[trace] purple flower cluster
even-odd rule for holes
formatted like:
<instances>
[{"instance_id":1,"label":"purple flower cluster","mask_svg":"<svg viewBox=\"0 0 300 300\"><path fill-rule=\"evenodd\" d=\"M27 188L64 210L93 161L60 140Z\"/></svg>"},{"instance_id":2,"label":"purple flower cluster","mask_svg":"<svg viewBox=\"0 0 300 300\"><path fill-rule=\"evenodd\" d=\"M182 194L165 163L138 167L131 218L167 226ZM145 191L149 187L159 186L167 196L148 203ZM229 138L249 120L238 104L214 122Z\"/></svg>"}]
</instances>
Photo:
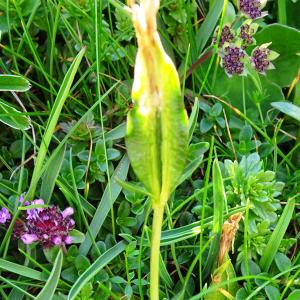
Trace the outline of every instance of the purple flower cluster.
<instances>
[{"instance_id":1,"label":"purple flower cluster","mask_svg":"<svg viewBox=\"0 0 300 300\"><path fill-rule=\"evenodd\" d=\"M238 1L240 10L247 16L252 19L254 19L258 18L262 16L261 5L261 4L260 0L240 0Z\"/></svg>"},{"instance_id":2,"label":"purple flower cluster","mask_svg":"<svg viewBox=\"0 0 300 300\"><path fill-rule=\"evenodd\" d=\"M11 216L8 210L9 209L3 208L0 211L0 223L2 224L6 224L11 218Z\"/></svg>"},{"instance_id":3,"label":"purple flower cluster","mask_svg":"<svg viewBox=\"0 0 300 300\"><path fill-rule=\"evenodd\" d=\"M74 213L73 208L69 207L62 211L56 206L51 206L49 207L45 207L28 209L25 214L21 215L21 221L17 220L14 226L14 230L13 234L15 238L19 238L26 244L37 242L41 243L44 248L49 248L55 245L63 246L72 243L72 238L69 234L72 229L74 228L75 222L71 217ZM11 219L11 215L5 207L0 210L0 223L8 226ZM44 205L44 201L41 199L36 199L30 203L26 201L24 206L33 205Z\"/></svg>"},{"instance_id":4,"label":"purple flower cluster","mask_svg":"<svg viewBox=\"0 0 300 300\"><path fill-rule=\"evenodd\" d=\"M219 43L219 47L222 47L225 43L226 42L230 42L234 39L234 35L231 30L229 26L225 25L222 29L222 30ZM213 38L213 44L215 44L217 40L217 31L216 34Z\"/></svg>"},{"instance_id":5,"label":"purple flower cluster","mask_svg":"<svg viewBox=\"0 0 300 300\"><path fill-rule=\"evenodd\" d=\"M228 74L231 75L238 74L236 75L241 75L244 71L244 64L245 63L240 60L245 57L245 53L240 48L236 47L231 47L229 46L225 48L225 54L223 58L223 66Z\"/></svg>"},{"instance_id":6,"label":"purple flower cluster","mask_svg":"<svg viewBox=\"0 0 300 300\"><path fill-rule=\"evenodd\" d=\"M251 61L256 71L260 73L263 73L269 68L270 64L269 56L270 54L270 50L267 48L257 48L253 50L252 54Z\"/></svg>"},{"instance_id":7,"label":"purple flower cluster","mask_svg":"<svg viewBox=\"0 0 300 300\"><path fill-rule=\"evenodd\" d=\"M242 48L244 49L248 47L249 45L253 43L253 39L254 29L249 26L251 25L247 24L245 24L240 27L240 32L239 36L242 40Z\"/></svg>"}]
</instances>

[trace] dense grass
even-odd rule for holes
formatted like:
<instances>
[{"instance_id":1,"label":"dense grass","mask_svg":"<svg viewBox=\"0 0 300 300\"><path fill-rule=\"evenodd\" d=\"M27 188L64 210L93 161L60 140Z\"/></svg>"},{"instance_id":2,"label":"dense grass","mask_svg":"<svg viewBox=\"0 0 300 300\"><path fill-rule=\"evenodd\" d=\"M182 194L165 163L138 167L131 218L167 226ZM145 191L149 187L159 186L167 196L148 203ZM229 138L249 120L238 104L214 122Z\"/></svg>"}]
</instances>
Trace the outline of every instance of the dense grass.
<instances>
[{"instance_id":1,"label":"dense grass","mask_svg":"<svg viewBox=\"0 0 300 300\"><path fill-rule=\"evenodd\" d=\"M125 142L127 113L133 109L131 94L137 46L130 11L123 1L72 0L8 1L0 0L0 74L19 75L23 77L0 77L0 118L2 129L0 133L0 204L12 216L6 220L3 208L0 217L0 299L149 299L152 209L150 192L138 179L130 165ZM161 0L158 16L158 30L165 50L177 68L184 102L189 118L188 136L189 144L185 168L165 207L162 229L160 260L160 299L300 299L299 205L300 111L299 57L300 45L299 1L268 1L263 10L269 14L254 21L256 45L245 46L245 57L252 56L254 47L271 42L268 48L280 55L271 61L276 68L259 75L251 61L245 64L246 76L226 74L225 57L228 51L222 45L221 27L229 26L238 38L243 22L248 18L241 14L236 1L202 0ZM37 242L25 245L16 230L28 216L28 211L47 211L49 205L58 208L57 214L69 207L74 208L75 227L71 232L72 244L64 243L54 247ZM221 264L219 253L224 245L223 224L228 220L234 224L233 251L229 250L231 241L228 237L225 259ZM25 202L42 198L45 204ZM231 218L238 215L242 217L236 225ZM148 157L143 157L143 163L147 164Z\"/></svg>"}]
</instances>

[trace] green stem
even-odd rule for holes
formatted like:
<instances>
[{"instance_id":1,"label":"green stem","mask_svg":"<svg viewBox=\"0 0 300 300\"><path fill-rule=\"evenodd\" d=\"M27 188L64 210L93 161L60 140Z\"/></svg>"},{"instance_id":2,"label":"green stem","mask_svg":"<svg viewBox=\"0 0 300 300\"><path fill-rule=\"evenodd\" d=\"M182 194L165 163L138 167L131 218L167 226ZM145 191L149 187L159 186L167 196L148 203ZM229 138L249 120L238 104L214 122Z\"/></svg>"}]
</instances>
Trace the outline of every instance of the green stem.
<instances>
[{"instance_id":1,"label":"green stem","mask_svg":"<svg viewBox=\"0 0 300 300\"><path fill-rule=\"evenodd\" d=\"M164 211L164 207L159 205L155 206L153 206L153 212L152 235L151 247L150 270L150 300L159 300L159 266L160 248L160 244L162 224Z\"/></svg>"},{"instance_id":2,"label":"green stem","mask_svg":"<svg viewBox=\"0 0 300 300\"><path fill-rule=\"evenodd\" d=\"M287 21L286 14L286 0L278 0L278 15L279 23L284 24L282 25L286 25Z\"/></svg>"}]
</instances>

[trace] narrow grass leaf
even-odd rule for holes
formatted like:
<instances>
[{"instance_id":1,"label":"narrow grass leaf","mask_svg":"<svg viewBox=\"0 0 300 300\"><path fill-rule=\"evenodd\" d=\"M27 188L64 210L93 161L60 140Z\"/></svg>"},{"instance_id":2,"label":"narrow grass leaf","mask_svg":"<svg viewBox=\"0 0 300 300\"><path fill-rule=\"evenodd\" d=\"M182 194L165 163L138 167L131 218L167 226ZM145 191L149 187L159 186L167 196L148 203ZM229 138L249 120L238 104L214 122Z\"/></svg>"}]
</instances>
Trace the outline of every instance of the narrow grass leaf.
<instances>
[{"instance_id":1,"label":"narrow grass leaf","mask_svg":"<svg viewBox=\"0 0 300 300\"><path fill-rule=\"evenodd\" d=\"M281 102L275 102L271 103L272 106L280 111L285 114L299 122L300 122L300 107L292 103L283 101Z\"/></svg>"},{"instance_id":2,"label":"narrow grass leaf","mask_svg":"<svg viewBox=\"0 0 300 300\"><path fill-rule=\"evenodd\" d=\"M132 192L141 194L149 196L151 196L147 190L143 187L137 184L132 183L130 182L124 181L118 178L116 178L117 183L121 186L122 186L122 188Z\"/></svg>"},{"instance_id":3,"label":"narrow grass leaf","mask_svg":"<svg viewBox=\"0 0 300 300\"><path fill-rule=\"evenodd\" d=\"M52 299L53 296L55 291L60 277L62 266L63 260L63 256L61 248L58 253L54 263L53 268L47 281L45 285L38 295L36 296L35 300L45 300Z\"/></svg>"},{"instance_id":4,"label":"narrow grass leaf","mask_svg":"<svg viewBox=\"0 0 300 300\"><path fill-rule=\"evenodd\" d=\"M203 269L203 278L207 278L210 274L217 260L219 252L219 246L223 223L223 217L224 205L226 202L226 196L221 172L219 164L216 158L213 163L213 191L214 209L213 222L212 235L214 236L210 247L206 263Z\"/></svg>"},{"instance_id":5,"label":"narrow grass leaf","mask_svg":"<svg viewBox=\"0 0 300 300\"><path fill-rule=\"evenodd\" d=\"M34 196L37 184L41 176L43 166L47 151L53 135L57 122L64 104L67 98L76 73L78 69L85 52L85 48L83 48L78 54L72 63L64 78L51 111L49 117L45 132L42 139L35 165L29 190L27 195L28 199L32 199Z\"/></svg>"},{"instance_id":6,"label":"narrow grass leaf","mask_svg":"<svg viewBox=\"0 0 300 300\"><path fill-rule=\"evenodd\" d=\"M47 276L41 272L38 271L25 266L21 265L2 259L0 259L0 269L1 269L6 272L9 272L30 278L36 280L45 281L47 280Z\"/></svg>"},{"instance_id":7,"label":"narrow grass leaf","mask_svg":"<svg viewBox=\"0 0 300 300\"><path fill-rule=\"evenodd\" d=\"M15 284L10 280L4 277L0 276L0 281L2 281L6 283L14 289L20 292L21 294L26 295L26 296L31 298L32 299L37 299L32 295L30 294L26 291L21 288L17 285ZM11 297L10 299L12 299ZM45 300L44 298L43 300Z\"/></svg>"},{"instance_id":8,"label":"narrow grass leaf","mask_svg":"<svg viewBox=\"0 0 300 300\"><path fill-rule=\"evenodd\" d=\"M29 90L31 86L28 80L27 81L24 77L15 75L0 75L0 91L7 91L24 92Z\"/></svg>"},{"instance_id":9,"label":"narrow grass leaf","mask_svg":"<svg viewBox=\"0 0 300 300\"><path fill-rule=\"evenodd\" d=\"M68 300L73 300L84 286L87 283L104 267L112 260L116 257L123 251L125 250L126 244L123 240L105 252L83 273L81 275L74 284L71 289L68 296Z\"/></svg>"},{"instance_id":10,"label":"narrow grass leaf","mask_svg":"<svg viewBox=\"0 0 300 300\"><path fill-rule=\"evenodd\" d=\"M179 181L178 184L179 185L192 176L192 175L202 162L204 155L203 155L209 148L209 144L205 142L203 142L201 148L201 150L199 150L199 156L195 159L189 162L188 163L185 168L182 175L181 176Z\"/></svg>"},{"instance_id":11,"label":"narrow grass leaf","mask_svg":"<svg viewBox=\"0 0 300 300\"><path fill-rule=\"evenodd\" d=\"M109 141L111 141L119 139L124 138L126 134L126 123L122 123L106 133L105 134L105 138L106 142Z\"/></svg>"},{"instance_id":12,"label":"narrow grass leaf","mask_svg":"<svg viewBox=\"0 0 300 300\"><path fill-rule=\"evenodd\" d=\"M199 112L199 108L200 108L199 104L199 100L200 99L196 98L193 106L191 114L189 120L189 142L190 144L195 128L196 128Z\"/></svg>"},{"instance_id":13,"label":"narrow grass leaf","mask_svg":"<svg viewBox=\"0 0 300 300\"><path fill-rule=\"evenodd\" d=\"M209 11L205 19L196 35L197 46L198 50L198 55L200 55L212 33L214 29L215 28L221 14L224 2L224 0L217 0L219 1L215 1L212 7ZM195 59L197 58L192 58Z\"/></svg>"},{"instance_id":14,"label":"narrow grass leaf","mask_svg":"<svg viewBox=\"0 0 300 300\"><path fill-rule=\"evenodd\" d=\"M43 177L42 182L40 195L43 200L47 203L48 203L51 197L55 184L57 178L64 158L65 154L66 147L62 147L54 156L51 156L49 164L48 164Z\"/></svg>"},{"instance_id":15,"label":"narrow grass leaf","mask_svg":"<svg viewBox=\"0 0 300 300\"><path fill-rule=\"evenodd\" d=\"M129 161L127 155L124 155L122 159L119 163L114 172L111 178L111 193L112 199L110 200L110 196L108 184L106 187L100 202L99 206L98 206L90 225L90 231L94 238L96 237L100 230L110 210L110 202L111 200L113 204L121 192L122 188L117 182L116 178L120 178L122 180L126 179L129 167ZM79 249L80 254L85 255L87 254L92 244L92 240L87 232L84 240Z\"/></svg>"},{"instance_id":16,"label":"narrow grass leaf","mask_svg":"<svg viewBox=\"0 0 300 300\"><path fill-rule=\"evenodd\" d=\"M262 270L266 272L268 271L275 256L279 248L281 242L284 236L292 217L295 206L295 199L290 199L284 209L282 214L271 236L269 241L262 254L260 261L260 266Z\"/></svg>"},{"instance_id":17,"label":"narrow grass leaf","mask_svg":"<svg viewBox=\"0 0 300 300\"><path fill-rule=\"evenodd\" d=\"M4 101L0 100L0 122L1 122L7 125L12 128L20 130L26 130L30 128L30 121L28 117L21 112L16 109L11 105Z\"/></svg>"},{"instance_id":18,"label":"narrow grass leaf","mask_svg":"<svg viewBox=\"0 0 300 300\"><path fill-rule=\"evenodd\" d=\"M172 279L168 272L168 271L161 255L160 256L160 260L159 264L160 268L160 276L164 283L170 288L172 288L174 284Z\"/></svg>"}]
</instances>

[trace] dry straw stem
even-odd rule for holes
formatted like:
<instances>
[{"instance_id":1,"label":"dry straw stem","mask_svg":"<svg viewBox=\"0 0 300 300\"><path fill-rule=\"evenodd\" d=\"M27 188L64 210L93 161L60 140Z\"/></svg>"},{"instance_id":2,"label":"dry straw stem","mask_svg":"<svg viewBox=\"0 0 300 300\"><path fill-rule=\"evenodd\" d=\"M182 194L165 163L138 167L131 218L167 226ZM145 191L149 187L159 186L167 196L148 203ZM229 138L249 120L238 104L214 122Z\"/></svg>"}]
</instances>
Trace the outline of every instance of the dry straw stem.
<instances>
[{"instance_id":1,"label":"dry straw stem","mask_svg":"<svg viewBox=\"0 0 300 300\"><path fill-rule=\"evenodd\" d=\"M218 262L219 267L223 264L224 258L228 253L231 247L233 252L233 246L236 233L239 227L239 223L242 217L242 213L238 213L229 217L228 221L225 222L223 226L221 239L220 242L220 248Z\"/></svg>"}]
</instances>

